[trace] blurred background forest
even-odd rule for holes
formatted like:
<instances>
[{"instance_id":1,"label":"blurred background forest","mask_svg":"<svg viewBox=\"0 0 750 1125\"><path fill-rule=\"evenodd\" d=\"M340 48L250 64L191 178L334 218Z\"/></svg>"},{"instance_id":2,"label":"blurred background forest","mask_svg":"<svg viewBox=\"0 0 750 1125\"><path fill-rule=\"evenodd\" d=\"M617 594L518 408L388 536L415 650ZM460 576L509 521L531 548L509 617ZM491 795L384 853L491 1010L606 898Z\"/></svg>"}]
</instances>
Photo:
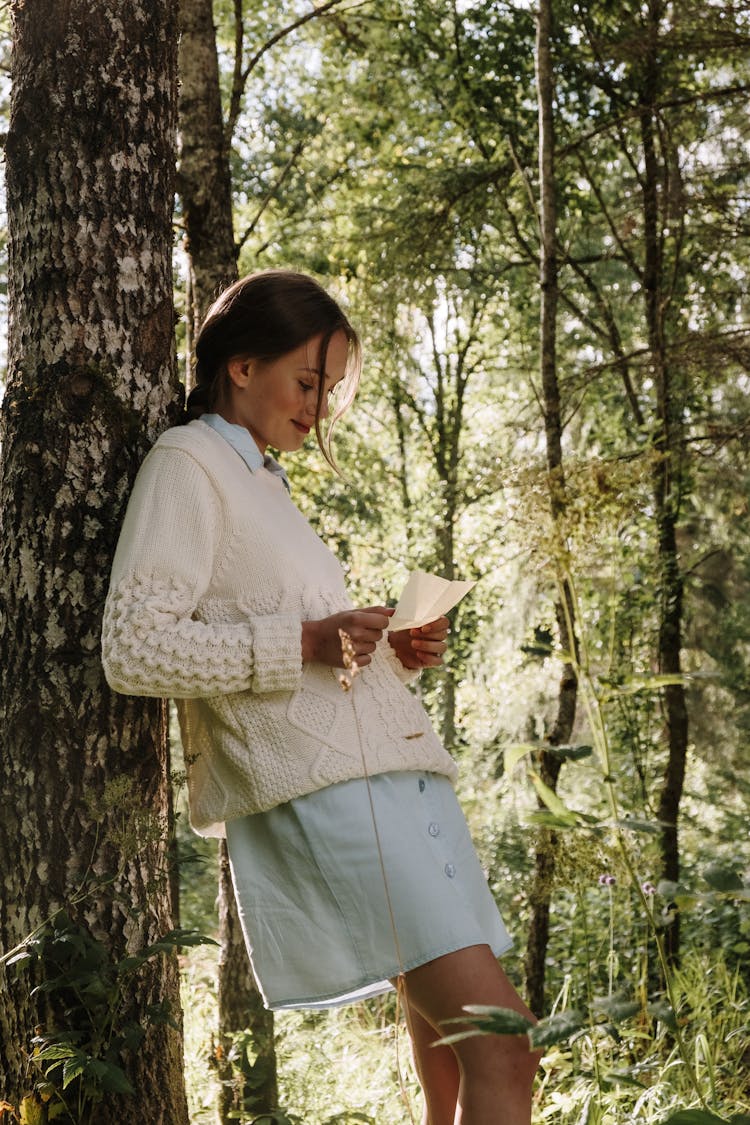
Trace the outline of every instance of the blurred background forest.
<instances>
[{"instance_id":1,"label":"blurred background forest","mask_svg":"<svg viewBox=\"0 0 750 1125\"><path fill-rule=\"evenodd\" d=\"M482 0L335 0L325 3L214 0L212 26L188 22L201 6L184 2L181 17L208 50L183 56L174 249L178 362L189 387L191 342L210 293L233 273L280 266L310 271L345 302L364 339L365 363L359 398L336 432L337 477L313 447L287 463L295 500L338 555L360 604L393 603L413 568L477 582L454 614L446 668L423 676L422 696L460 768L459 789L487 875L516 943L507 968L540 1016L563 1018L550 1032L534 1120L574 1123L679 1120L698 1125L750 1114L750 850L748 846L750 699L750 292L750 8L715 0L527 4ZM181 957L190 1121L213 1123L223 1080L223 1120L394 1125L406 1119L398 1084L391 999L330 1013L280 1015L272 1026L217 1030L219 949L202 945ZM177 775L182 926L219 938L216 847L191 835ZM215 81L221 104L220 153L230 174L232 251L216 264L220 239L206 223L216 192L198 161L211 136L186 95ZM273 1068L277 1115L259 1117ZM400 1068L417 1099L401 1032Z\"/></svg>"}]
</instances>

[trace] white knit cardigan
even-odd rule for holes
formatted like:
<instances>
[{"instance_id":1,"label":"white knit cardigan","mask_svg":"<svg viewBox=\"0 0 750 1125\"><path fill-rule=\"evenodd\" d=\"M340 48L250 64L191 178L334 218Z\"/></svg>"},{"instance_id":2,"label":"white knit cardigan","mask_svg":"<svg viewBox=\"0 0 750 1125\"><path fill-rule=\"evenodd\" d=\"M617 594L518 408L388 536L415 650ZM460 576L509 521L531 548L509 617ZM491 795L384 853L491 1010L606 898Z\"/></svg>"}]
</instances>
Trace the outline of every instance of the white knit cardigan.
<instances>
[{"instance_id":1,"label":"white knit cardigan","mask_svg":"<svg viewBox=\"0 0 750 1125\"><path fill-rule=\"evenodd\" d=\"M334 783L391 770L430 770L455 779L457 767L434 732L422 706L402 681L408 677L385 638L348 693L343 691L333 668L301 660L301 621L319 619L351 607L341 567L293 503L280 478L263 469L251 473L239 455L209 425L198 421L164 432L146 458L136 479L117 547L103 621L102 648L105 673L110 687L125 694L176 698L187 766L191 823L203 835L223 835L225 820L263 810Z\"/></svg>"}]
</instances>

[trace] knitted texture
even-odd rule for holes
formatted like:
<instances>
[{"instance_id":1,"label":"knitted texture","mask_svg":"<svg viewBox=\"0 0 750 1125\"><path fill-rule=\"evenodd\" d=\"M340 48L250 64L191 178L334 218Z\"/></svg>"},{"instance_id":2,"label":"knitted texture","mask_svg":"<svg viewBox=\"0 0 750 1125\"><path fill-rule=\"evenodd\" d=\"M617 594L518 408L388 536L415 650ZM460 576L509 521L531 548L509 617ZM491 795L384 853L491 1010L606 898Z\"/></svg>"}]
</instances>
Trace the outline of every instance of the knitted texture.
<instances>
[{"instance_id":1,"label":"knitted texture","mask_svg":"<svg viewBox=\"0 0 750 1125\"><path fill-rule=\"evenodd\" d=\"M409 678L385 637L348 694L342 691L334 669L318 664L301 664L301 624L351 608L341 567L292 502L279 478L263 469L252 473L222 437L199 420L164 433L145 460L135 483L116 551L103 621L102 652L106 679L115 690L128 694L176 698L188 773L191 822L204 835L222 835L225 820L269 808L332 783L391 770L431 770L455 779L456 767L435 734L421 705L402 683Z\"/></svg>"}]
</instances>

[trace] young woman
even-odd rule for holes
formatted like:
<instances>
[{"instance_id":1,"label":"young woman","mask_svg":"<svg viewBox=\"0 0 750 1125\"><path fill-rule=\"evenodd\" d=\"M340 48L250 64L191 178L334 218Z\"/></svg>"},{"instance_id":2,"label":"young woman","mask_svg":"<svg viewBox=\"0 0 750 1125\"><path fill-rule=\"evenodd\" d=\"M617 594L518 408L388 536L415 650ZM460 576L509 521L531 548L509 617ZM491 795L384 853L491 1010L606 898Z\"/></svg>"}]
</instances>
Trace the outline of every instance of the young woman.
<instances>
[{"instance_id":1,"label":"young woman","mask_svg":"<svg viewBox=\"0 0 750 1125\"><path fill-rule=\"evenodd\" d=\"M335 420L354 398L360 352L356 335L337 303L310 277L278 270L247 277L227 289L210 309L196 343L197 383L188 400L189 424L164 432L143 463L133 490L115 557L103 626L103 659L108 681L116 691L177 699L187 767L191 822L204 835L226 835L238 905L257 981L270 1008L322 1007L377 994L403 978L408 1022L429 1125L528 1125L536 1060L525 1037L474 1036L453 1046L431 1046L473 1002L510 1007L529 1014L496 959L511 943L484 879L453 791L456 769L406 682L422 668L440 664L449 627L444 617L418 630L387 632L391 609L351 606L340 566L292 502L284 472L266 450L297 451L329 415L329 395L336 395ZM360 673L345 692L336 673L344 664L341 631L348 635Z\"/></svg>"}]
</instances>

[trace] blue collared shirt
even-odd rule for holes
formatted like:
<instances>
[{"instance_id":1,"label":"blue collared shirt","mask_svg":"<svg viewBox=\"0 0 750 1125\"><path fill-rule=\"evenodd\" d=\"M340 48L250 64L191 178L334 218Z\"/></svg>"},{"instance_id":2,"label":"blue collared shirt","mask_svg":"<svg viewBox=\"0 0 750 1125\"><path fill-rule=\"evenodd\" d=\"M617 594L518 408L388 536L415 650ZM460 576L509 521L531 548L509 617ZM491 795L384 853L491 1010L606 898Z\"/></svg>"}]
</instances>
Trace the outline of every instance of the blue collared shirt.
<instances>
[{"instance_id":1,"label":"blue collared shirt","mask_svg":"<svg viewBox=\"0 0 750 1125\"><path fill-rule=\"evenodd\" d=\"M214 413L203 413L200 420L211 427L225 439L240 456L252 473L264 468L271 473L280 477L287 491L291 492L289 481L286 472L278 462L268 454L263 455L247 429L243 426L226 421L221 415Z\"/></svg>"}]
</instances>

